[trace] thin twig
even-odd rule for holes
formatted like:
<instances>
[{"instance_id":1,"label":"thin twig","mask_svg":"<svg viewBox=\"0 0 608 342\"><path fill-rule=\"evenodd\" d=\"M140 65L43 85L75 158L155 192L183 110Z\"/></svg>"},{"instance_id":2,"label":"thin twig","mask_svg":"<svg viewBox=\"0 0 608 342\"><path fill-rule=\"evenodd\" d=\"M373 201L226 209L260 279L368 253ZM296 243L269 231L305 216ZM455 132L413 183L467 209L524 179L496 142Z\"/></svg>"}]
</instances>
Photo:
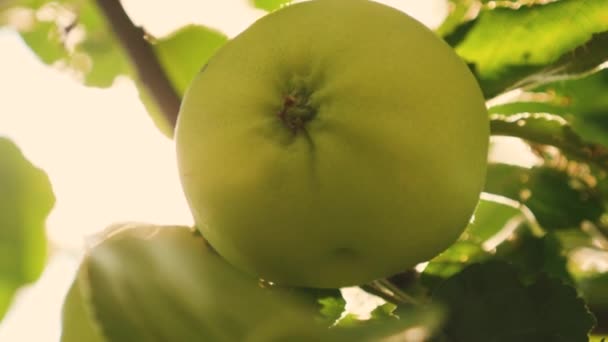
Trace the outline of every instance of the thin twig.
<instances>
[{"instance_id":1,"label":"thin twig","mask_svg":"<svg viewBox=\"0 0 608 342\"><path fill-rule=\"evenodd\" d=\"M173 87L150 44L145 38L145 33L143 29L135 25L128 16L119 0L96 0L97 5L109 23L111 28L129 57L136 70L137 76L158 106L167 121L174 127L176 122L181 100L180 97Z\"/></svg>"},{"instance_id":2,"label":"thin twig","mask_svg":"<svg viewBox=\"0 0 608 342\"><path fill-rule=\"evenodd\" d=\"M359 286L361 289L373 295L383 299L388 302L395 304L402 304L399 298L383 290L372 284L367 284Z\"/></svg>"},{"instance_id":3,"label":"thin twig","mask_svg":"<svg viewBox=\"0 0 608 342\"><path fill-rule=\"evenodd\" d=\"M392 293L395 297L399 298L402 303L417 305L421 305L419 301L402 290L396 286L390 281L386 279L383 279L375 281L380 285Z\"/></svg>"}]
</instances>

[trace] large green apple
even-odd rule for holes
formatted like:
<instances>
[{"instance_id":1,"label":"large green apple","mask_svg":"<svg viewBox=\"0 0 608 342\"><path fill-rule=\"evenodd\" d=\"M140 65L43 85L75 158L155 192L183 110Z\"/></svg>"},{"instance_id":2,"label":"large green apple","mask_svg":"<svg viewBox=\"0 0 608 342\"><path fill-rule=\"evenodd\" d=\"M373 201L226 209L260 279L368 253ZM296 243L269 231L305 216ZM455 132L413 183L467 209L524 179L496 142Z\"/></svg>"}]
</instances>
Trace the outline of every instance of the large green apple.
<instances>
[{"instance_id":1,"label":"large green apple","mask_svg":"<svg viewBox=\"0 0 608 342\"><path fill-rule=\"evenodd\" d=\"M191 85L183 101L175 135L181 180L198 228L220 254L237 267L268 280L284 284L315 287L337 287L363 283L398 272L435 256L455 241L469 221L478 200L485 176L489 129L484 100L474 77L452 49L423 25L398 10L366 0L319 0L292 5L266 16L221 48Z\"/></svg>"}]
</instances>

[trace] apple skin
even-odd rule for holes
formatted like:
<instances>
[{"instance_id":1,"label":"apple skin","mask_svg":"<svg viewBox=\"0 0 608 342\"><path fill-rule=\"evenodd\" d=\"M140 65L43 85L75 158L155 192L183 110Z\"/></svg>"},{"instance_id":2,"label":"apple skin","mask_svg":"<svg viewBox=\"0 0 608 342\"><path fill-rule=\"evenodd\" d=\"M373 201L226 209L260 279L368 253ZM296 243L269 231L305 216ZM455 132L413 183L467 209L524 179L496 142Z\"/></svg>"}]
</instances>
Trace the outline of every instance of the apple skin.
<instances>
[{"instance_id":1,"label":"apple skin","mask_svg":"<svg viewBox=\"0 0 608 342\"><path fill-rule=\"evenodd\" d=\"M489 134L489 122L482 94L471 72L450 47L420 23L396 9L365 0L322 0L295 4L265 16L221 48L192 83L183 100L176 130L178 165L183 188L198 228L220 255L239 268L270 281L288 285L326 288L356 285L400 272L435 256L454 242L466 227L478 201L485 177Z\"/></svg>"}]
</instances>

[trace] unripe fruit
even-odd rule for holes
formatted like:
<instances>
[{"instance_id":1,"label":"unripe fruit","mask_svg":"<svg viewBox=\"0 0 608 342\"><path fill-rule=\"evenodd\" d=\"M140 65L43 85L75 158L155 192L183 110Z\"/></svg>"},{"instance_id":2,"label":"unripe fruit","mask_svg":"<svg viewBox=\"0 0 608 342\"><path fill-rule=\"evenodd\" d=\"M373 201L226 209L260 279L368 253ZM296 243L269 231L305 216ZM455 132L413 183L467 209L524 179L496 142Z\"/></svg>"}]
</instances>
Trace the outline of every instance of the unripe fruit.
<instances>
[{"instance_id":1,"label":"unripe fruit","mask_svg":"<svg viewBox=\"0 0 608 342\"><path fill-rule=\"evenodd\" d=\"M454 242L466 226L477 203L485 177L489 127L483 96L472 74L450 47L419 22L390 7L364 0L320 0L296 4L268 15L221 48L193 82L183 101L176 133L179 168L184 190L199 229L217 251L235 266L268 280L284 284L317 287L335 287L359 284L396 273L435 256Z\"/></svg>"}]
</instances>

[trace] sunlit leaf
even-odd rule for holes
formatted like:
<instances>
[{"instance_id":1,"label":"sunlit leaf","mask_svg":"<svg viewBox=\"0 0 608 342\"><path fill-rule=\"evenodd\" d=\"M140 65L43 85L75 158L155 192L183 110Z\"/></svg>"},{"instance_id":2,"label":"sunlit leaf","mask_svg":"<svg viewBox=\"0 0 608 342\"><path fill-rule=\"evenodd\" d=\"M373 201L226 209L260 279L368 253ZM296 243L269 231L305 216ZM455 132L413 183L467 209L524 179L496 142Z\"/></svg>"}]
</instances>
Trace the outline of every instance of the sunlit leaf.
<instances>
[{"instance_id":1,"label":"sunlit leaf","mask_svg":"<svg viewBox=\"0 0 608 342\"><path fill-rule=\"evenodd\" d=\"M0 318L4 315L16 290L23 285L35 281L41 273L44 267L47 250L46 246L45 221L54 204L55 200L48 177L43 171L37 168L28 161L14 143L7 139L0 137Z\"/></svg>"},{"instance_id":2,"label":"sunlit leaf","mask_svg":"<svg viewBox=\"0 0 608 342\"><path fill-rule=\"evenodd\" d=\"M102 336L99 327L89 311L89 303L85 298L80 288L81 283L75 281L71 286L65 299L62 310L62 321L61 342L106 342Z\"/></svg>"},{"instance_id":3,"label":"sunlit leaf","mask_svg":"<svg viewBox=\"0 0 608 342\"><path fill-rule=\"evenodd\" d=\"M154 43L154 49L161 63L171 80L176 91L182 96L195 75L200 71L214 53L220 47L227 41L227 37L221 33L201 26L190 25L183 28L167 37L161 39Z\"/></svg>"},{"instance_id":4,"label":"sunlit leaf","mask_svg":"<svg viewBox=\"0 0 608 342\"><path fill-rule=\"evenodd\" d=\"M430 336L435 332L441 320L441 312L434 307L401 310L393 316L393 308L386 307L383 314L377 313L373 319L360 322L351 327L328 328L334 322L319 318L321 310L325 316L336 316L342 305L336 301L322 300L320 304L311 305L310 298L321 298L335 294L335 290L321 291L283 288L261 282L233 268L213 251L199 235L185 227L163 227L128 223L109 230L96 246L89 250L79 272L75 287L80 293L81 299L68 296L64 309L64 330L76 337L86 333L98 332L110 341L251 341L353 341L381 341L387 337L406 332L410 327L417 327ZM84 316L93 328L83 330L65 325L82 323L83 319L65 316L70 313Z\"/></svg>"},{"instance_id":5,"label":"sunlit leaf","mask_svg":"<svg viewBox=\"0 0 608 342\"><path fill-rule=\"evenodd\" d=\"M234 269L212 251L202 238L186 228L172 227L139 226L135 228L125 227L91 250L84 263L80 280L84 281L90 292L92 311L99 321L103 334L113 341L189 341L200 340L223 341L243 341L252 336L280 336L309 331L314 332L313 315L298 304L294 296L286 295L260 287L258 281Z\"/></svg>"},{"instance_id":6,"label":"sunlit leaf","mask_svg":"<svg viewBox=\"0 0 608 342\"><path fill-rule=\"evenodd\" d=\"M436 31L439 35L444 37L449 35L452 36L459 35L458 31L466 31L466 27L470 26L463 23L474 20L479 12L479 7L481 7L478 0L448 0L448 14L442 23L437 29Z\"/></svg>"},{"instance_id":7,"label":"sunlit leaf","mask_svg":"<svg viewBox=\"0 0 608 342\"><path fill-rule=\"evenodd\" d=\"M599 194L582 181L569 175L563 171L547 167L538 167L530 169L506 164L490 164L486 184L484 191L513 199L526 205L533 213L542 227L549 229L558 229L578 226L584 220L596 221L604 211L603 204Z\"/></svg>"},{"instance_id":8,"label":"sunlit leaf","mask_svg":"<svg viewBox=\"0 0 608 342\"><path fill-rule=\"evenodd\" d=\"M25 42L45 64L50 64L68 57L68 53L63 46L60 28L53 22L45 22L35 21L31 28L26 29L21 32L21 36Z\"/></svg>"},{"instance_id":9,"label":"sunlit leaf","mask_svg":"<svg viewBox=\"0 0 608 342\"><path fill-rule=\"evenodd\" d=\"M511 102L490 108L491 113L510 115L522 113L549 113L558 115L566 121L574 133L578 134L581 138L591 143L598 143L608 147L608 95L608 68L582 78L573 79L554 82L532 89L514 102Z\"/></svg>"},{"instance_id":10,"label":"sunlit leaf","mask_svg":"<svg viewBox=\"0 0 608 342\"><path fill-rule=\"evenodd\" d=\"M498 8L481 12L475 23L461 43L456 46L456 50L468 63L472 64L487 97L492 97L510 87L543 83L565 74L581 73L592 69L608 59L608 51L605 47L608 40L608 2L601 0L563 0L550 3L543 6L523 6L518 9Z\"/></svg>"},{"instance_id":11,"label":"sunlit leaf","mask_svg":"<svg viewBox=\"0 0 608 342\"><path fill-rule=\"evenodd\" d=\"M494 256L489 252L509 236L501 237L503 230L509 229L512 222L519 225L517 218L521 218L521 213L519 209L499 202L483 199L479 203L474 214L474 218L457 242L430 261L421 275L421 281L427 288L432 289L446 279L461 271L466 267L471 264L487 260Z\"/></svg>"},{"instance_id":12,"label":"sunlit leaf","mask_svg":"<svg viewBox=\"0 0 608 342\"><path fill-rule=\"evenodd\" d=\"M273 11L280 8L280 7L288 4L292 2L294 0L250 0L252 3L254 7L266 10L267 11Z\"/></svg>"},{"instance_id":13,"label":"sunlit leaf","mask_svg":"<svg viewBox=\"0 0 608 342\"><path fill-rule=\"evenodd\" d=\"M77 5L75 11L78 16L78 23L85 33L84 39L80 44L76 45L75 52L72 56L72 65L76 68L81 68L84 75L84 81L87 86L108 87L112 85L116 77L120 75L132 75L133 73L131 65L126 55L118 43L106 21L102 14L96 6L94 1L87 1ZM80 62L77 58L88 58L88 66L86 61Z\"/></svg>"}]
</instances>

